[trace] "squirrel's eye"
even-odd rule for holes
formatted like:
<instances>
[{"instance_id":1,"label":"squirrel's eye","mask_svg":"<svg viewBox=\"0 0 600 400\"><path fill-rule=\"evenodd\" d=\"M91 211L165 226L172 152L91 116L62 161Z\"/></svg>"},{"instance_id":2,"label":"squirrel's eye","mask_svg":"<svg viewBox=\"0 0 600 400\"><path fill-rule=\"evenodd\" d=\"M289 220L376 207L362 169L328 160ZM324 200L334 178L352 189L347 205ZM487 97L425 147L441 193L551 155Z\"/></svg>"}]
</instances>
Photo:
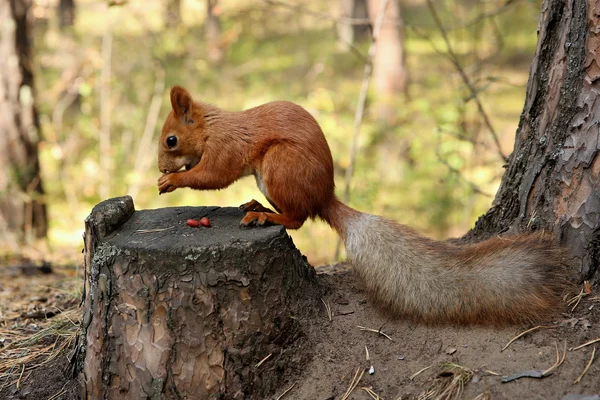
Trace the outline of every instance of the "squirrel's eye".
<instances>
[{"instance_id":1,"label":"squirrel's eye","mask_svg":"<svg viewBox=\"0 0 600 400\"><path fill-rule=\"evenodd\" d=\"M170 148L172 148L176 146L177 144L177 137L175 136L169 136L166 141L167 146Z\"/></svg>"}]
</instances>

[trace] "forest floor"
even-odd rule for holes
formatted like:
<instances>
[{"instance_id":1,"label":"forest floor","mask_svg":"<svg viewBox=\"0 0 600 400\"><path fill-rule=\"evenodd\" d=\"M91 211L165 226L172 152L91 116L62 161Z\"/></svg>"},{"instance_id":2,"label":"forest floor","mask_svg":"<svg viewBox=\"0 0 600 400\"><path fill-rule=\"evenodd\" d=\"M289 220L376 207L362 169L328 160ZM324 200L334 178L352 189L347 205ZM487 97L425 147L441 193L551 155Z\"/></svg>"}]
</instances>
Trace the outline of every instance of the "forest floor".
<instances>
[{"instance_id":1,"label":"forest floor","mask_svg":"<svg viewBox=\"0 0 600 400\"><path fill-rule=\"evenodd\" d=\"M366 299L360 283L344 266L321 268L323 278L330 283L333 290L322 300L331 308L331 321L325 310L309 322L306 340L314 352L312 359L300 372L290 370L279 392L273 394L272 399L356 399L433 399L437 398L490 399L599 399L600 389L600 362L597 355L579 382L574 383L586 368L599 342L576 349L580 345L600 337L600 296L593 291L582 298L578 304L572 303L562 317L524 335L502 350L511 340L532 326L480 327L426 326L402 320L392 321L373 309ZM72 375L70 360L80 313L78 306L80 291L74 268L45 270L41 267L19 267L0 268L0 399L78 399L78 386ZM547 371L543 378L524 377L502 384L502 377L525 372L541 374ZM352 385L353 390L348 397L343 397Z\"/></svg>"}]
</instances>

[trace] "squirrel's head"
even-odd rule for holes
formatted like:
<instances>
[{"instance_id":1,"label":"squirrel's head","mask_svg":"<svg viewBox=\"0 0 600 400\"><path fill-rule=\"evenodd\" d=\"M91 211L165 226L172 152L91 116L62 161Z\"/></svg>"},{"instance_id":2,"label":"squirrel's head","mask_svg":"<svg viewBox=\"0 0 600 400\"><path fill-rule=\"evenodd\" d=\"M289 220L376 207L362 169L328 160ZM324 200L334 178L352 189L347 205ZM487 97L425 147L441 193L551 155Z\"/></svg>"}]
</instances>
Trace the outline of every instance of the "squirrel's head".
<instances>
[{"instance_id":1,"label":"squirrel's head","mask_svg":"<svg viewBox=\"0 0 600 400\"><path fill-rule=\"evenodd\" d=\"M203 116L199 103L194 103L189 92L180 86L175 86L171 88L170 97L172 108L164 123L162 130L158 147L158 167L160 171L164 173L175 172L185 167L188 170L197 165L202 156L204 144L204 140L202 136Z\"/></svg>"}]
</instances>

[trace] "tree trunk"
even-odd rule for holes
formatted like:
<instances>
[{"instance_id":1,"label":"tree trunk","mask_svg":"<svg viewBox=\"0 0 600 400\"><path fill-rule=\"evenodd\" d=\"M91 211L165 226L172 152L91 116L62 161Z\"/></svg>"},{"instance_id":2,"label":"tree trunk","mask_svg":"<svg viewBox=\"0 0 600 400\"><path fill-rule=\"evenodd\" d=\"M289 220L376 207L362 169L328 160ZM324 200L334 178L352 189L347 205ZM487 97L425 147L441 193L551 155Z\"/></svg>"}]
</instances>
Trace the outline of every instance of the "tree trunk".
<instances>
[{"instance_id":1,"label":"tree trunk","mask_svg":"<svg viewBox=\"0 0 600 400\"><path fill-rule=\"evenodd\" d=\"M190 398L262 399L272 395L282 382L284 372L300 368L308 361L311 351L303 342L306 316L315 315L323 292L313 269L295 247L282 226L239 228L242 211L232 208L188 207L135 211L130 196L105 201L96 206L86 221L85 246L85 265L87 276L82 327L86 344L82 381L86 399ZM186 225L186 220L207 215L212 227L192 228Z\"/></svg>"},{"instance_id":2,"label":"tree trunk","mask_svg":"<svg viewBox=\"0 0 600 400\"><path fill-rule=\"evenodd\" d=\"M596 273L600 257L600 157L598 157L600 125L600 6L596 1L572 0L544 0L539 24L538 43L528 82L525 103L516 136L515 144L498 192L490 210L480 218L468 236L483 236L503 231L542 230L553 231L571 252L573 264L579 269L582 278L589 279Z\"/></svg>"},{"instance_id":3,"label":"tree trunk","mask_svg":"<svg viewBox=\"0 0 600 400\"><path fill-rule=\"evenodd\" d=\"M74 25L75 15L75 0L60 0L58 6L59 27L62 29L66 27L70 27Z\"/></svg>"},{"instance_id":4,"label":"tree trunk","mask_svg":"<svg viewBox=\"0 0 600 400\"><path fill-rule=\"evenodd\" d=\"M47 217L38 157L38 148L40 129L35 103L30 36L30 0L1 0L0 5L0 169L4 172L0 173L0 246L16 247L17 243L32 239L45 237L47 232Z\"/></svg>"},{"instance_id":5,"label":"tree trunk","mask_svg":"<svg viewBox=\"0 0 600 400\"><path fill-rule=\"evenodd\" d=\"M377 49L373 61L373 83L377 93L377 98L375 110L379 119L392 122L395 114L395 107L391 104L400 94L407 95L407 74L404 47L404 32L400 6L398 0L390 0L386 8L384 21L378 38ZM374 23L381 8L382 0L369 0L368 4L370 20Z\"/></svg>"},{"instance_id":6,"label":"tree trunk","mask_svg":"<svg viewBox=\"0 0 600 400\"><path fill-rule=\"evenodd\" d=\"M181 0L167 0L166 19L166 24L167 28L175 28L181 24Z\"/></svg>"},{"instance_id":7,"label":"tree trunk","mask_svg":"<svg viewBox=\"0 0 600 400\"><path fill-rule=\"evenodd\" d=\"M366 0L341 0L341 16L343 20L337 24L340 48L345 51L350 50L350 47L367 36L369 29L368 14ZM359 20L365 20L365 22L361 24L355 21L351 22L346 20L348 19Z\"/></svg>"},{"instance_id":8,"label":"tree trunk","mask_svg":"<svg viewBox=\"0 0 600 400\"><path fill-rule=\"evenodd\" d=\"M224 54L221 39L221 28L217 4L219 0L207 0L207 16L205 28L205 38L207 53L207 57L210 62L217 63L222 61Z\"/></svg>"}]
</instances>

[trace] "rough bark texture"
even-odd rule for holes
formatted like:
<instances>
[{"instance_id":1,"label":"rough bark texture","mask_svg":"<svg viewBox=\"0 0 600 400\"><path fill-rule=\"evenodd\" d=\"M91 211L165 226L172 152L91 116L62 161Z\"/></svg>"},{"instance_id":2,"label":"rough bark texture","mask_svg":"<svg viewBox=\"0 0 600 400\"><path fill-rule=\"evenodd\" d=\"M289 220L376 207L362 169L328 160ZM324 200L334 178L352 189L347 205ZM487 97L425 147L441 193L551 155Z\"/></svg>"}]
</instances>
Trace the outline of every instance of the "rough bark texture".
<instances>
[{"instance_id":1,"label":"rough bark texture","mask_svg":"<svg viewBox=\"0 0 600 400\"><path fill-rule=\"evenodd\" d=\"M31 0L1 0L0 5L0 169L4 172L0 173L0 245L15 247L16 243L36 237L45 237L47 230L47 218L38 158L39 124L35 107L30 35L30 18Z\"/></svg>"},{"instance_id":2,"label":"rough bark texture","mask_svg":"<svg viewBox=\"0 0 600 400\"><path fill-rule=\"evenodd\" d=\"M502 231L545 230L553 231L571 251L574 265L579 269L582 278L591 278L596 271L600 258L600 160L598 156L600 125L600 5L595 0L545 0L542 7L537 48L528 83L525 104L516 136L514 149L492 207L478 222L469 236L483 236Z\"/></svg>"},{"instance_id":3,"label":"rough bark texture","mask_svg":"<svg viewBox=\"0 0 600 400\"><path fill-rule=\"evenodd\" d=\"M85 247L85 263L87 275L83 322L86 346L82 383L86 399L186 398L191 399L223 398L232 399L244 398L261 399L271 395L281 382L284 373L297 371L311 354L303 344L303 317L314 313L323 292L313 269L295 247L283 227L239 228L242 212L233 208L188 207L135 211L130 196L100 202L86 220ZM189 228L185 220L206 216L210 218L211 228ZM269 356L260 366L256 364Z\"/></svg>"}]
</instances>

